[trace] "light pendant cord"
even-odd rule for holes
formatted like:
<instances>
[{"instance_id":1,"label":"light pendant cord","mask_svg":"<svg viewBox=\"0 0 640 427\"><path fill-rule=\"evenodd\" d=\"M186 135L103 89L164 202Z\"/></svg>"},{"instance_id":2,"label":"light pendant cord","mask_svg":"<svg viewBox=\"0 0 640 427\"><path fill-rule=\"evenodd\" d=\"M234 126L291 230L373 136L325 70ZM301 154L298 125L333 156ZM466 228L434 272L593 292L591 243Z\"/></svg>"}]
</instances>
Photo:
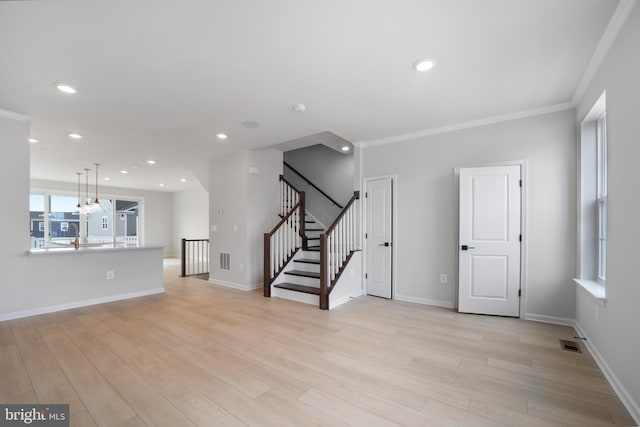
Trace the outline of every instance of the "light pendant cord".
<instances>
[{"instance_id":1,"label":"light pendant cord","mask_svg":"<svg viewBox=\"0 0 640 427\"><path fill-rule=\"evenodd\" d=\"M98 197L98 169L100 165L101 164L95 163L94 164L96 168L96 181L95 186L96 184L96 189L95 193L96 193L95 199L93 203L96 205L99 205L100 203Z\"/></svg>"}]
</instances>

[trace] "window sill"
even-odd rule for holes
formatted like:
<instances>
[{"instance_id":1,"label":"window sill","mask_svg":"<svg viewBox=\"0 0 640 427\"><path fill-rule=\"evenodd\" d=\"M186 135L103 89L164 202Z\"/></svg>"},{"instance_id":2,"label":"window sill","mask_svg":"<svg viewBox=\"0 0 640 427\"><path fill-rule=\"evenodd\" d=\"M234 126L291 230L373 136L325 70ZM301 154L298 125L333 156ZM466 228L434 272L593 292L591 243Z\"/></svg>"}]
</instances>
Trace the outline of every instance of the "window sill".
<instances>
[{"instance_id":1,"label":"window sill","mask_svg":"<svg viewBox=\"0 0 640 427\"><path fill-rule=\"evenodd\" d=\"M606 297L605 286L596 281L592 280L581 279L573 278L574 282L584 289L602 305L604 306L606 302Z\"/></svg>"}]
</instances>

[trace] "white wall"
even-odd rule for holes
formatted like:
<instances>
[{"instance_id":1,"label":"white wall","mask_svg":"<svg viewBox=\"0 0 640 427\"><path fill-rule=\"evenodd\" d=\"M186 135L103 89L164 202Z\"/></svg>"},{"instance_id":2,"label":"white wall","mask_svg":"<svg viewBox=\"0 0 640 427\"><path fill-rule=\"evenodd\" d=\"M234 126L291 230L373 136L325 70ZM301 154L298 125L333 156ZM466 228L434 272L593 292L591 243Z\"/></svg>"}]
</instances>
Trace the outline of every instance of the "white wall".
<instances>
[{"instance_id":1,"label":"white wall","mask_svg":"<svg viewBox=\"0 0 640 427\"><path fill-rule=\"evenodd\" d=\"M163 291L161 256L159 249L141 250L134 255L141 262L131 262L132 253L127 251L30 255L29 224L30 161L29 156L29 124L27 120L7 119L11 115L0 110L0 198L11 205L9 209L5 204L0 211L0 220L6 225L3 234L5 244L0 245L0 267L2 274L0 285L0 321L23 316L81 305L88 300L96 302L128 296ZM106 270L117 271L114 280L106 280Z\"/></svg>"},{"instance_id":2,"label":"white wall","mask_svg":"<svg viewBox=\"0 0 640 427\"><path fill-rule=\"evenodd\" d=\"M152 248L106 249L95 249L27 255L26 250L21 253L27 258L28 266L25 272L23 281L11 283L14 287L10 292L4 293L0 305L0 321L106 302L164 292L163 279L162 248ZM114 278L107 280L106 271L114 271Z\"/></svg>"},{"instance_id":3,"label":"white wall","mask_svg":"<svg viewBox=\"0 0 640 427\"><path fill-rule=\"evenodd\" d=\"M246 286L246 276L245 267L247 263L246 242L247 201L248 151L242 151L211 160L210 165L210 189L209 198L210 226L216 229L210 232L210 281L238 287ZM219 252L230 252L231 270L227 271L219 269Z\"/></svg>"},{"instance_id":4,"label":"white wall","mask_svg":"<svg viewBox=\"0 0 640 427\"><path fill-rule=\"evenodd\" d=\"M248 178L247 245L248 260L247 283L253 287L259 287L263 286L264 234L279 222L278 212L279 202L279 176L282 172L283 158L282 152L271 149L253 151L249 152L248 166L259 169L259 174L249 174Z\"/></svg>"},{"instance_id":5,"label":"white wall","mask_svg":"<svg viewBox=\"0 0 640 427\"><path fill-rule=\"evenodd\" d=\"M11 119L9 113L0 110L0 197L3 201L0 211L0 222L5 225L3 229L3 243L0 247L0 269L2 276L0 283L0 314L12 309L12 302L10 296L18 292L24 283L27 266L27 251L30 246L29 229L29 145L27 141L29 136L29 122L25 119Z\"/></svg>"},{"instance_id":6,"label":"white wall","mask_svg":"<svg viewBox=\"0 0 640 427\"><path fill-rule=\"evenodd\" d=\"M210 278L211 282L246 290L254 289L262 285L263 245L261 236L277 223L278 187L278 177L282 169L282 152L271 149L252 151L245 150L214 159L210 162L210 225L217 231L211 231ZM219 251L231 252L231 271L219 270ZM249 173L250 167L259 169L259 173L254 175Z\"/></svg>"},{"instance_id":7,"label":"white wall","mask_svg":"<svg viewBox=\"0 0 640 427\"><path fill-rule=\"evenodd\" d=\"M397 175L397 235L394 242L397 250L397 273L396 294L415 301L436 302L446 305L455 305L457 268L456 261L457 243L455 239L457 232L456 201L457 195L453 168L514 160L527 160L528 230L525 234L528 247L528 281L526 313L566 319L574 319L574 290L571 284L575 263L576 149L575 110L565 110L560 112L420 138L412 140L362 149L363 177ZM449 274L449 284L439 284L439 273Z\"/></svg>"},{"instance_id":8,"label":"white wall","mask_svg":"<svg viewBox=\"0 0 640 427\"><path fill-rule=\"evenodd\" d=\"M100 194L112 196L127 196L144 199L143 225L144 241L144 246L160 246L164 248L164 256L172 256L178 252L180 248L174 248L173 231L173 194L168 192L161 192L120 188L114 187L100 186ZM31 180L31 189L58 190L69 192L74 196L77 192L77 184L52 181L38 180Z\"/></svg>"},{"instance_id":9,"label":"white wall","mask_svg":"<svg viewBox=\"0 0 640 427\"><path fill-rule=\"evenodd\" d=\"M175 256L180 256L181 244L181 239L205 239L209 237L209 194L200 184L197 187L192 189L173 193L173 245L175 252Z\"/></svg>"},{"instance_id":10,"label":"white wall","mask_svg":"<svg viewBox=\"0 0 640 427\"><path fill-rule=\"evenodd\" d=\"M606 89L607 113L608 155L607 240L607 264L606 307L599 306L591 296L581 289L576 292L576 321L588 338L588 342L601 357L606 372L623 398L638 424L640 424L640 370L637 365L640 358L640 311L638 307L640 296L639 276L637 263L640 258L640 224L638 212L640 212L640 193L637 188L640 178L638 163L640 156L640 119L640 56L638 52L640 36L640 7L637 3L577 108L577 118L580 123L601 94Z\"/></svg>"}]
</instances>

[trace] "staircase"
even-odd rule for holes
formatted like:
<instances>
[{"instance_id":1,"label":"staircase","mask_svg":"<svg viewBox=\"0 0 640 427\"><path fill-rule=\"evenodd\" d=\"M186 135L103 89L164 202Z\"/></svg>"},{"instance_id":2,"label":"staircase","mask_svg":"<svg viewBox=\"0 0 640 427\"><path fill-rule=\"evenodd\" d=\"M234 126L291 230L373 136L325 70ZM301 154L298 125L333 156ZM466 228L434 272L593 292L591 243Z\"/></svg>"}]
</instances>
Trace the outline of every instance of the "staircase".
<instances>
[{"instance_id":1,"label":"staircase","mask_svg":"<svg viewBox=\"0 0 640 427\"><path fill-rule=\"evenodd\" d=\"M297 190L280 175L281 188L280 213L281 219L271 232L264 235L264 297L275 296L317 305L322 309L329 309L329 295L334 288L352 256L357 251L356 244L356 203L359 199L359 192L355 192L352 198L342 210L332 225L327 230L310 214L305 211L305 193Z\"/></svg>"},{"instance_id":2,"label":"staircase","mask_svg":"<svg viewBox=\"0 0 640 427\"><path fill-rule=\"evenodd\" d=\"M320 235L326 230L307 213L305 213L305 236L307 244L307 249L300 248L297 255L292 260L292 265L287 267L283 272L285 281L272 284L275 288L304 293L312 295L320 296Z\"/></svg>"}]
</instances>

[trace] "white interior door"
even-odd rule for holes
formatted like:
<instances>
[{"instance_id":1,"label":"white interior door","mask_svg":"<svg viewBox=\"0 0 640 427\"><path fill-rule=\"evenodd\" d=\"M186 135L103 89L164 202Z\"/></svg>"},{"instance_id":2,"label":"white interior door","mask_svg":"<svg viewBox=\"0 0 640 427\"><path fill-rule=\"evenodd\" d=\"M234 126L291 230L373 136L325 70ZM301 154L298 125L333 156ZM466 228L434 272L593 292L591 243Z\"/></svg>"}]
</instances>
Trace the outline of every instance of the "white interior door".
<instances>
[{"instance_id":1,"label":"white interior door","mask_svg":"<svg viewBox=\"0 0 640 427\"><path fill-rule=\"evenodd\" d=\"M392 198L392 178L387 178L368 180L366 190L367 222L366 239L367 257L366 284L367 294L391 299L392 293Z\"/></svg>"},{"instance_id":2,"label":"white interior door","mask_svg":"<svg viewBox=\"0 0 640 427\"><path fill-rule=\"evenodd\" d=\"M520 166L497 166L460 169L459 256L459 297L458 306L460 312L476 313L519 317L521 208Z\"/></svg>"}]
</instances>

